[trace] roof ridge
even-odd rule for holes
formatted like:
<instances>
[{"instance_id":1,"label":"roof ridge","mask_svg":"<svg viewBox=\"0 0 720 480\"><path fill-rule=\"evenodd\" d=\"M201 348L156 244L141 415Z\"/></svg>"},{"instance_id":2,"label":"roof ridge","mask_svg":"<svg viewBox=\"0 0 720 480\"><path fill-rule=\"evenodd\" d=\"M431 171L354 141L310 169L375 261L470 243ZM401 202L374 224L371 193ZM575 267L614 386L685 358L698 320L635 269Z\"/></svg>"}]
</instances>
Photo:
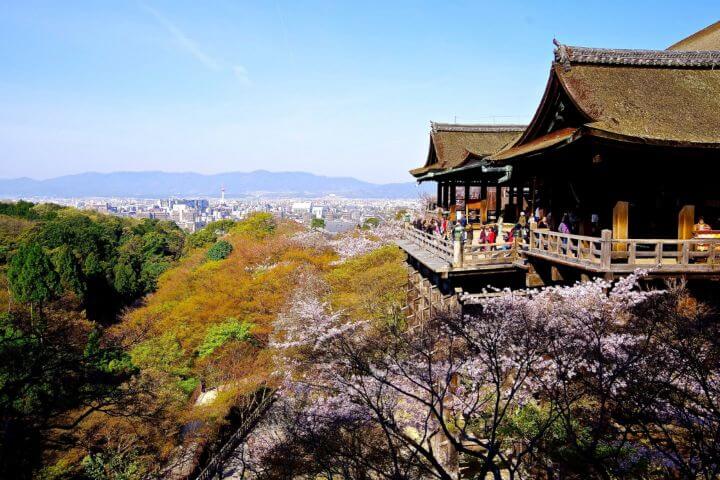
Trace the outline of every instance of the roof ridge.
<instances>
[{"instance_id":1,"label":"roof ridge","mask_svg":"<svg viewBox=\"0 0 720 480\"><path fill-rule=\"evenodd\" d=\"M454 132L477 133L489 133L512 132L521 132L526 129L527 125L517 124L467 124L447 123L431 122L431 128L432 132Z\"/></svg>"},{"instance_id":2,"label":"roof ridge","mask_svg":"<svg viewBox=\"0 0 720 480\"><path fill-rule=\"evenodd\" d=\"M556 46L554 51L555 62L563 65L566 70L573 64L633 65L638 66L680 68L711 68L720 67L720 51L647 50L641 49L620 49L598 48L564 45L553 39Z\"/></svg>"}]
</instances>

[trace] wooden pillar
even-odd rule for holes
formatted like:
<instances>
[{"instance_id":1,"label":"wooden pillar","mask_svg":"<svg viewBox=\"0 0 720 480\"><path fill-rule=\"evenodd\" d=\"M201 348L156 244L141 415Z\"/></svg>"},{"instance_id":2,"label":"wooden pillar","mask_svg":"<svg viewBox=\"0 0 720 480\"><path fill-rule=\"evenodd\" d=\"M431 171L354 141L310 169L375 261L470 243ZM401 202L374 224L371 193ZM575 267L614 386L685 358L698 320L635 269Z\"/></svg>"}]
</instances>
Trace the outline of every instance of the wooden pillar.
<instances>
[{"instance_id":1,"label":"wooden pillar","mask_svg":"<svg viewBox=\"0 0 720 480\"><path fill-rule=\"evenodd\" d=\"M529 206L531 211L530 214L531 216L535 215L536 205L536 194L537 184L536 177L533 177L532 182L530 187L531 189L530 196L531 200Z\"/></svg>"},{"instance_id":2,"label":"wooden pillar","mask_svg":"<svg viewBox=\"0 0 720 480\"><path fill-rule=\"evenodd\" d=\"M505 212L511 216L508 220L513 222L516 220L514 200L515 200L515 186L511 184L508 187L508 207Z\"/></svg>"},{"instance_id":3,"label":"wooden pillar","mask_svg":"<svg viewBox=\"0 0 720 480\"><path fill-rule=\"evenodd\" d=\"M449 207L455 206L457 202L456 201L456 191L457 187L455 183L453 182L449 184L450 192Z\"/></svg>"},{"instance_id":4,"label":"wooden pillar","mask_svg":"<svg viewBox=\"0 0 720 480\"><path fill-rule=\"evenodd\" d=\"M482 224L486 224L488 220L488 202L487 198L485 198L480 201L480 219Z\"/></svg>"},{"instance_id":5,"label":"wooden pillar","mask_svg":"<svg viewBox=\"0 0 720 480\"><path fill-rule=\"evenodd\" d=\"M496 221L500 217L501 213L502 203L502 188L500 184L496 184L496 197L495 201L496 205L495 211Z\"/></svg>"},{"instance_id":6,"label":"wooden pillar","mask_svg":"<svg viewBox=\"0 0 720 480\"><path fill-rule=\"evenodd\" d=\"M613 209L613 217L612 239L628 239L629 223L629 203L625 201L617 201ZM615 243L613 249L616 251L627 251L627 244Z\"/></svg>"},{"instance_id":7,"label":"wooden pillar","mask_svg":"<svg viewBox=\"0 0 720 480\"><path fill-rule=\"evenodd\" d=\"M695 205L684 205L679 212L678 221L678 239L689 239L693 237L693 232L695 217Z\"/></svg>"},{"instance_id":8,"label":"wooden pillar","mask_svg":"<svg viewBox=\"0 0 720 480\"><path fill-rule=\"evenodd\" d=\"M441 208L446 211L448 202L447 197L448 199L448 194L447 183L443 182L442 185L442 200L440 204Z\"/></svg>"},{"instance_id":9,"label":"wooden pillar","mask_svg":"<svg viewBox=\"0 0 720 480\"><path fill-rule=\"evenodd\" d=\"M615 230L611 232L606 229L601 231L601 265L602 269L607 270L611 269L611 240L614 236Z\"/></svg>"},{"instance_id":10,"label":"wooden pillar","mask_svg":"<svg viewBox=\"0 0 720 480\"><path fill-rule=\"evenodd\" d=\"M487 198L487 183L484 179L481 184L480 199L481 200L486 200Z\"/></svg>"},{"instance_id":11,"label":"wooden pillar","mask_svg":"<svg viewBox=\"0 0 720 480\"><path fill-rule=\"evenodd\" d=\"M464 205L465 215L466 222L468 222L469 213L469 209L468 205L470 200L470 184L466 183L464 187Z\"/></svg>"},{"instance_id":12,"label":"wooden pillar","mask_svg":"<svg viewBox=\"0 0 720 480\"><path fill-rule=\"evenodd\" d=\"M524 210L525 206L524 205L524 191L525 187L524 184L520 184L517 188L517 215L519 219L519 213Z\"/></svg>"},{"instance_id":13,"label":"wooden pillar","mask_svg":"<svg viewBox=\"0 0 720 480\"><path fill-rule=\"evenodd\" d=\"M438 181L437 184L436 204L436 207L441 205L442 201L442 182Z\"/></svg>"}]
</instances>

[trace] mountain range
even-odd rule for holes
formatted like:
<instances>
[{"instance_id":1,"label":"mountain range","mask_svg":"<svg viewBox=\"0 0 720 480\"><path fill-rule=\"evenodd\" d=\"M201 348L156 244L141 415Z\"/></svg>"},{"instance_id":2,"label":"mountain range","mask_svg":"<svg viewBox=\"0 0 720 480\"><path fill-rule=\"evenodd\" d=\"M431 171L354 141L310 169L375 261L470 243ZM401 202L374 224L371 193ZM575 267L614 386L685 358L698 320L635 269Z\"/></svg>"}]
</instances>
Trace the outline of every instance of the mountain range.
<instances>
[{"instance_id":1,"label":"mountain range","mask_svg":"<svg viewBox=\"0 0 720 480\"><path fill-rule=\"evenodd\" d=\"M157 171L100 173L92 172L64 176L43 180L37 180L29 178L0 179L0 198L55 197L59 198L82 197L125 197L148 198L181 197L219 197L222 186L228 198L255 196L274 197L318 197L332 194L349 198L414 198L422 193L431 191L428 184L417 185L413 182L382 184L370 183L350 177L336 177L322 176L304 172L273 172L258 170L251 172L234 172L206 175L195 173L174 173Z\"/></svg>"}]
</instances>

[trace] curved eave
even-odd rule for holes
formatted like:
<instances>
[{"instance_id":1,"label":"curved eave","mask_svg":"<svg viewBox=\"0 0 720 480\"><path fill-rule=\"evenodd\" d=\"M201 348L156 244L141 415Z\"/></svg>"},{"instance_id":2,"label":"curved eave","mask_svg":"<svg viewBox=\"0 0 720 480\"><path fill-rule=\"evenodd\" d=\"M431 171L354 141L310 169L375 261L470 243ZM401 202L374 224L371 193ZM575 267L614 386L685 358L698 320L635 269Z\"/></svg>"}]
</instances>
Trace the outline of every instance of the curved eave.
<instances>
[{"instance_id":1,"label":"curved eave","mask_svg":"<svg viewBox=\"0 0 720 480\"><path fill-rule=\"evenodd\" d=\"M436 181L445 179L456 174L460 174L478 169L489 164L486 160L478 160L462 166L435 172L430 172L415 179L420 183L424 181Z\"/></svg>"},{"instance_id":2,"label":"curved eave","mask_svg":"<svg viewBox=\"0 0 720 480\"><path fill-rule=\"evenodd\" d=\"M440 167L433 169L431 165L430 167L426 166L410 170L410 174L414 176L418 182L434 179L432 180L438 179L438 177L443 177L453 172L465 169L468 165L469 162L482 157L480 157L468 151L463 161L457 167L443 168Z\"/></svg>"},{"instance_id":3,"label":"curved eave","mask_svg":"<svg viewBox=\"0 0 720 480\"><path fill-rule=\"evenodd\" d=\"M504 163L508 161L540 154L551 149L555 149L560 148L579 139L583 134L582 129L569 127L544 135L521 145L515 146L500 152L488 158L492 162Z\"/></svg>"},{"instance_id":4,"label":"curved eave","mask_svg":"<svg viewBox=\"0 0 720 480\"><path fill-rule=\"evenodd\" d=\"M685 148L710 149L720 149L720 143L714 142L701 142L685 141L674 139L666 139L660 138L644 137L633 135L629 135L605 129L596 125L590 125L583 126L587 136L590 136L624 143L628 143L666 147Z\"/></svg>"},{"instance_id":5,"label":"curved eave","mask_svg":"<svg viewBox=\"0 0 720 480\"><path fill-rule=\"evenodd\" d=\"M503 164L513 161L536 156L544 153L562 148L583 138L591 137L619 143L642 145L651 145L661 147L707 149L720 149L720 143L708 142L692 142L669 139L650 138L624 134L605 129L596 125L590 124L575 128L566 128L540 137L522 145L510 148L488 158L489 163Z\"/></svg>"}]
</instances>

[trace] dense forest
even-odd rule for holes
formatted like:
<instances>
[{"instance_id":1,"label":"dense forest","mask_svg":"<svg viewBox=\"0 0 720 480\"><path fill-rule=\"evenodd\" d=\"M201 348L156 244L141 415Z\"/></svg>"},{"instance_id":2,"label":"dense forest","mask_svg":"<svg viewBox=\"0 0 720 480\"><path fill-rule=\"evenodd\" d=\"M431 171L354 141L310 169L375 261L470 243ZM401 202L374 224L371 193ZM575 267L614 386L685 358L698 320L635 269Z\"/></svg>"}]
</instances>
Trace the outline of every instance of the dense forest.
<instances>
[{"instance_id":1,"label":"dense forest","mask_svg":"<svg viewBox=\"0 0 720 480\"><path fill-rule=\"evenodd\" d=\"M0 476L7 478L26 478L47 462L46 453L63 450L77 442L77 427L94 412L119 407L123 395L122 386L133 376L136 369L126 352L106 340L106 330L116 323L121 312L155 289L159 276L182 256L185 236L173 223L148 220L135 221L87 213L54 205L20 202L0 205L0 281L3 285L2 312L0 319L0 410L2 417L0 444Z\"/></svg>"},{"instance_id":2,"label":"dense forest","mask_svg":"<svg viewBox=\"0 0 720 480\"><path fill-rule=\"evenodd\" d=\"M188 236L170 222L124 219L51 205L20 202L0 205L2 306L0 352L0 478L56 478L125 479L189 473L206 447L232 425L233 416L255 390L276 386L274 358L268 343L277 316L288 307L288 297L307 272L329 278L336 288L326 291L327 301L362 315L373 314L378 307L400 310L404 276L401 255L394 249L371 252L371 264L356 265L343 259L367 254L381 245L379 239L352 233L338 253L321 233L309 233L293 222L278 222L268 214L256 214L241 222L218 221ZM384 297L382 305L368 306L376 295ZM177 466L177 461L189 459L190 466Z\"/></svg>"}]
</instances>

